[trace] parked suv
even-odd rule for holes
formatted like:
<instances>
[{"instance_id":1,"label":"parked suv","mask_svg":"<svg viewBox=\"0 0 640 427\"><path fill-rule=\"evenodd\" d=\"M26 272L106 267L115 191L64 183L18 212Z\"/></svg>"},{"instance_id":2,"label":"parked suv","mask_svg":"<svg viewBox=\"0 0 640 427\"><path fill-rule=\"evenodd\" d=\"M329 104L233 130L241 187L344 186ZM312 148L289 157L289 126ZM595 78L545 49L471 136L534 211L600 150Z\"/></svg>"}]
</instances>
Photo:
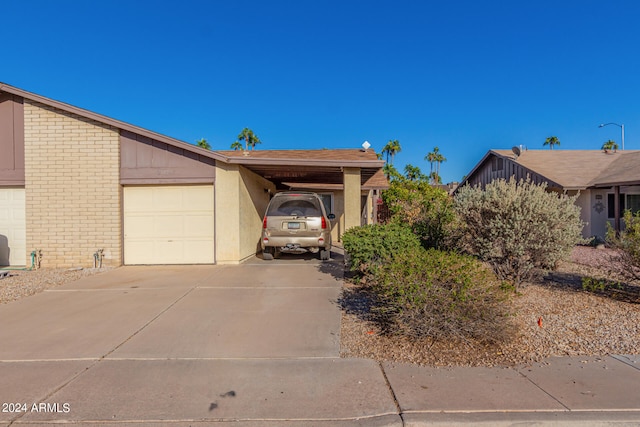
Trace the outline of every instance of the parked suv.
<instances>
[{"instance_id":1,"label":"parked suv","mask_svg":"<svg viewBox=\"0 0 640 427\"><path fill-rule=\"evenodd\" d=\"M264 260L272 260L279 252L300 253L308 252L315 253L320 253L320 260L326 260L330 259L331 239L331 220L336 217L332 214L327 215L325 208L320 198L317 194L309 192L282 192L277 194L271 199L264 217L261 244Z\"/></svg>"}]
</instances>

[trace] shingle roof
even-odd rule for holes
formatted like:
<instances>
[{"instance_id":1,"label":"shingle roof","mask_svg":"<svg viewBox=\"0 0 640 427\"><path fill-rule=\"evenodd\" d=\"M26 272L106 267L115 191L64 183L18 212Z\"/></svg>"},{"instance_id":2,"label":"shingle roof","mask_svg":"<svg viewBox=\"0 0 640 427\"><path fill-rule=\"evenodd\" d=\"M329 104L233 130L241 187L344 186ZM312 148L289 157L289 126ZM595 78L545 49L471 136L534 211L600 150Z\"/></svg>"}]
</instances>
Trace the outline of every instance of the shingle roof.
<instances>
[{"instance_id":1,"label":"shingle roof","mask_svg":"<svg viewBox=\"0 0 640 427\"><path fill-rule=\"evenodd\" d=\"M336 161L340 162L345 161L379 161L376 154L373 150L351 149L331 149L309 150L293 150L250 150L248 155L244 155L242 150L227 150L223 151L217 150L216 152L228 158L253 159L303 160L321 160Z\"/></svg>"},{"instance_id":2,"label":"shingle roof","mask_svg":"<svg viewBox=\"0 0 640 427\"><path fill-rule=\"evenodd\" d=\"M640 185L640 151L624 151L622 156L619 156L610 167L603 171L591 184L595 186L608 186L620 184L629 185Z\"/></svg>"},{"instance_id":3,"label":"shingle roof","mask_svg":"<svg viewBox=\"0 0 640 427\"><path fill-rule=\"evenodd\" d=\"M640 151L621 151L606 153L600 150L528 150L523 152L515 161L524 167L560 185L566 189L579 189L611 183L617 183L633 181L640 181ZM515 156L511 150L491 150L490 153L494 153L500 156L514 159Z\"/></svg>"}]
</instances>

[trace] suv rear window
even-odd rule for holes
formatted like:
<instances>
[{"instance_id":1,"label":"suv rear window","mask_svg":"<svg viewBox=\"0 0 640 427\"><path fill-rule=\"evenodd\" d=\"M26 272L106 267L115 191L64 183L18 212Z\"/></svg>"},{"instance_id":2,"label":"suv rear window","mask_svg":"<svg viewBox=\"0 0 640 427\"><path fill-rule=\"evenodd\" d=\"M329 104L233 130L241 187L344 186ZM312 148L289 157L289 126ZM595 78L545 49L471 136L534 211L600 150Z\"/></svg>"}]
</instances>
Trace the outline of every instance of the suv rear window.
<instances>
[{"instance_id":1,"label":"suv rear window","mask_svg":"<svg viewBox=\"0 0 640 427\"><path fill-rule=\"evenodd\" d=\"M268 216L297 216L318 217L323 215L318 201L315 197L305 196L286 196L282 197L275 197L270 204L267 213Z\"/></svg>"}]
</instances>

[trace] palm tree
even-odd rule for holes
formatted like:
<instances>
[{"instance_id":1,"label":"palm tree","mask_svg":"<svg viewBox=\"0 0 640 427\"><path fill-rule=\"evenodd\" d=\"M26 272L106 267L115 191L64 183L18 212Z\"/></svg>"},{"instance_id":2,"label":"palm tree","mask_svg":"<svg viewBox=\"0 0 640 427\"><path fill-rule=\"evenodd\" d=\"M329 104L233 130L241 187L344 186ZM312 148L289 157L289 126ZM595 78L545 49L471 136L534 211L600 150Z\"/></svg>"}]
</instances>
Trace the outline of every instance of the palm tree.
<instances>
[{"instance_id":1,"label":"palm tree","mask_svg":"<svg viewBox=\"0 0 640 427\"><path fill-rule=\"evenodd\" d=\"M610 150L618 151L616 150L620 147L618 145L615 141L611 140L607 140L602 146L602 150L605 150L603 151L607 152Z\"/></svg>"},{"instance_id":2,"label":"palm tree","mask_svg":"<svg viewBox=\"0 0 640 427\"><path fill-rule=\"evenodd\" d=\"M234 141L236 142L232 143L230 148L237 151L238 150L242 150L243 148L242 143L239 141Z\"/></svg>"},{"instance_id":3,"label":"palm tree","mask_svg":"<svg viewBox=\"0 0 640 427\"><path fill-rule=\"evenodd\" d=\"M401 178L402 176L392 164L388 163L386 163L383 167L383 172L387 179L391 181Z\"/></svg>"},{"instance_id":4,"label":"palm tree","mask_svg":"<svg viewBox=\"0 0 640 427\"><path fill-rule=\"evenodd\" d=\"M553 150L554 145L560 146L560 140L555 136L550 136L549 138L548 136L543 144L543 146L545 146L549 145L550 149Z\"/></svg>"},{"instance_id":5,"label":"palm tree","mask_svg":"<svg viewBox=\"0 0 640 427\"><path fill-rule=\"evenodd\" d=\"M205 138L202 138L196 142L198 147L203 148L209 150L212 148Z\"/></svg>"},{"instance_id":6,"label":"palm tree","mask_svg":"<svg viewBox=\"0 0 640 427\"><path fill-rule=\"evenodd\" d=\"M389 156L391 156L391 164L393 164L393 162L395 155L401 151L401 147L399 141L397 140L389 140L389 141L385 146L382 151L382 153L386 153L386 159L388 164L389 160Z\"/></svg>"},{"instance_id":7,"label":"palm tree","mask_svg":"<svg viewBox=\"0 0 640 427\"><path fill-rule=\"evenodd\" d=\"M244 128L237 138L240 141L244 140L247 151L250 146L253 151L256 144L261 143L260 139L254 133L250 128Z\"/></svg>"},{"instance_id":8,"label":"palm tree","mask_svg":"<svg viewBox=\"0 0 640 427\"><path fill-rule=\"evenodd\" d=\"M412 164L407 164L404 169L406 178L411 181L421 181L424 177L419 167L411 165Z\"/></svg>"},{"instance_id":9,"label":"palm tree","mask_svg":"<svg viewBox=\"0 0 640 427\"><path fill-rule=\"evenodd\" d=\"M431 166L431 170L429 176L434 184L440 183L441 179L439 174L440 168L440 164L447 160L440 152L439 148L436 146L433 151L429 153L425 156L425 160L429 161ZM434 163L435 165L435 171L434 168Z\"/></svg>"}]
</instances>

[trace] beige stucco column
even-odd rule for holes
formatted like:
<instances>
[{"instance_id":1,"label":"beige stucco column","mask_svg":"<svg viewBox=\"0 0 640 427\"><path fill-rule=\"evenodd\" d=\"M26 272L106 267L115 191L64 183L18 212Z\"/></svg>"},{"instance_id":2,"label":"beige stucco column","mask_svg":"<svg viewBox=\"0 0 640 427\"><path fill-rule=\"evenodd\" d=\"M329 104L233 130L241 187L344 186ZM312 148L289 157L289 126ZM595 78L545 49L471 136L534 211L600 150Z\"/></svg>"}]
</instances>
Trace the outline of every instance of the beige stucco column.
<instances>
[{"instance_id":1,"label":"beige stucco column","mask_svg":"<svg viewBox=\"0 0 640 427\"><path fill-rule=\"evenodd\" d=\"M345 231L352 227L361 226L361 173L360 168L344 168L343 171L344 195L344 201Z\"/></svg>"},{"instance_id":2,"label":"beige stucco column","mask_svg":"<svg viewBox=\"0 0 640 427\"><path fill-rule=\"evenodd\" d=\"M216 162L216 177L214 189L215 193L215 231L216 263L221 264L238 263L240 259L240 217L241 213L240 206L240 189L239 166L220 162Z\"/></svg>"}]
</instances>

